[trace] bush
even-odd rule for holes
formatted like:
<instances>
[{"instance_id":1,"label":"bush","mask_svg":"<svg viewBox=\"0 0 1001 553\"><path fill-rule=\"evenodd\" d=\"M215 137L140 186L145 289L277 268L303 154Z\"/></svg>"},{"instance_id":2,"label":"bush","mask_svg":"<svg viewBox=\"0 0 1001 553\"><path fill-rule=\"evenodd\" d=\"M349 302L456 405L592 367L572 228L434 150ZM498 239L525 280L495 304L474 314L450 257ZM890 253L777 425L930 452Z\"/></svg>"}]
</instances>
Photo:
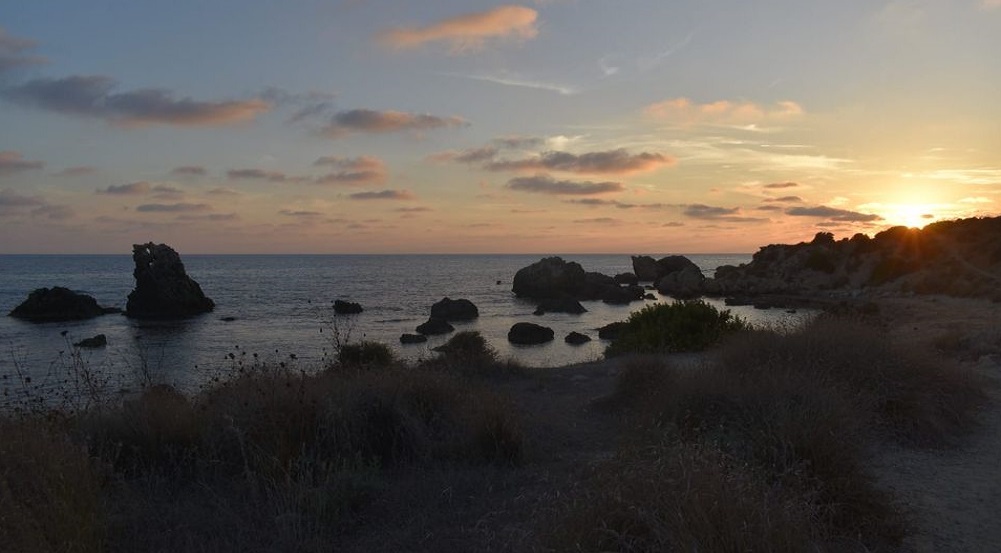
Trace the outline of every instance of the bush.
<instances>
[{"instance_id":1,"label":"bush","mask_svg":"<svg viewBox=\"0 0 1001 553\"><path fill-rule=\"evenodd\" d=\"M730 314L729 310L720 311L701 300L689 300L670 304L659 304L648 306L631 315L622 329L605 352L608 357L628 353L658 353L702 351L719 342L725 335L749 328L745 321Z\"/></svg>"},{"instance_id":2,"label":"bush","mask_svg":"<svg viewBox=\"0 0 1001 553\"><path fill-rule=\"evenodd\" d=\"M396 361L392 350L384 344L370 341L363 341L355 344L342 344L338 350L337 362L343 368L382 368L390 366Z\"/></svg>"}]
</instances>

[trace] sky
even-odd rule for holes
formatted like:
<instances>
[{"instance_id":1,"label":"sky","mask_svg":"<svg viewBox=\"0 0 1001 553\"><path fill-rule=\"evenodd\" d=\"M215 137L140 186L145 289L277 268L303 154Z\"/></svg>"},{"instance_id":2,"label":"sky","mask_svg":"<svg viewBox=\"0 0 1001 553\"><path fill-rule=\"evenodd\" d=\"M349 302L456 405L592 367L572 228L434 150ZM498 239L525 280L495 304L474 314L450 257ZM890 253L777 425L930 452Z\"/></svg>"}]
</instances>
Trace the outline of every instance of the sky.
<instances>
[{"instance_id":1,"label":"sky","mask_svg":"<svg viewBox=\"0 0 1001 553\"><path fill-rule=\"evenodd\" d=\"M0 253L130 253L132 243L165 242L183 253L751 253L766 244L808 241L819 231L842 238L887 227L1001 213L1001 0L760 0L528 0L519 4L449 0L197 0L11 0L0 3Z\"/></svg>"}]
</instances>

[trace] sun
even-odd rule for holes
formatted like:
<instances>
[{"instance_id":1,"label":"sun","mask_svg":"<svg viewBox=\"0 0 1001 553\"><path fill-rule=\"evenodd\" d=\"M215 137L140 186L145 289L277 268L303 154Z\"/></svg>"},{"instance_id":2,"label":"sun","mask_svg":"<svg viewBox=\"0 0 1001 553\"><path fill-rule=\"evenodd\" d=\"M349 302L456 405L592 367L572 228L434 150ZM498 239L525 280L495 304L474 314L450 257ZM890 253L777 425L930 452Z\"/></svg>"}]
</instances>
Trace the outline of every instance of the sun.
<instances>
[{"instance_id":1,"label":"sun","mask_svg":"<svg viewBox=\"0 0 1001 553\"><path fill-rule=\"evenodd\" d=\"M935 206L928 204L894 204L888 206L883 215L885 220L890 224L896 226L900 225L915 228L921 228L937 219L933 210Z\"/></svg>"}]
</instances>

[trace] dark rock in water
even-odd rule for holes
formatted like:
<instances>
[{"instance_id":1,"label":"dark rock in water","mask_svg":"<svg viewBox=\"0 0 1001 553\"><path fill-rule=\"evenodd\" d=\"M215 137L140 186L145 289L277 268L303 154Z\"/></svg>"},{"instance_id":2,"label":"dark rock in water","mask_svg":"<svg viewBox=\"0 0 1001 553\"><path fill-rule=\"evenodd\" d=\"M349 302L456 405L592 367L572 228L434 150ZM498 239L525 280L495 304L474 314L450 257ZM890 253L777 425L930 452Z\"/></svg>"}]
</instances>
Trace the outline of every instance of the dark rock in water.
<instances>
[{"instance_id":1,"label":"dark rock in water","mask_svg":"<svg viewBox=\"0 0 1001 553\"><path fill-rule=\"evenodd\" d=\"M627 324L626 322L613 322L598 329L599 338L603 339L614 340Z\"/></svg>"},{"instance_id":2,"label":"dark rock in water","mask_svg":"<svg viewBox=\"0 0 1001 553\"><path fill-rule=\"evenodd\" d=\"M231 316L228 316L220 318L221 321L226 322L232 322L238 319L235 318L237 317Z\"/></svg>"},{"instance_id":3,"label":"dark rock in water","mask_svg":"<svg viewBox=\"0 0 1001 553\"><path fill-rule=\"evenodd\" d=\"M629 285L629 286L638 284L639 280L635 274L631 273L621 273L616 275L615 275L614 279L617 284L624 285Z\"/></svg>"},{"instance_id":4,"label":"dark rock in water","mask_svg":"<svg viewBox=\"0 0 1001 553\"><path fill-rule=\"evenodd\" d=\"M542 315L546 313L557 313L580 314L588 311L578 301L568 296L548 299L541 300L534 314L537 315Z\"/></svg>"},{"instance_id":5,"label":"dark rock in water","mask_svg":"<svg viewBox=\"0 0 1001 553\"><path fill-rule=\"evenodd\" d=\"M440 301L432 305L430 315L433 318L437 318L452 322L453 321L466 321L476 319L479 315L477 306L467 299L459 299L455 300L445 297Z\"/></svg>"},{"instance_id":6,"label":"dark rock in water","mask_svg":"<svg viewBox=\"0 0 1001 553\"><path fill-rule=\"evenodd\" d=\"M401 344L415 344L427 342L428 338L422 334L408 334L406 333L401 335L399 340Z\"/></svg>"},{"instance_id":7,"label":"dark rock in water","mask_svg":"<svg viewBox=\"0 0 1001 553\"><path fill-rule=\"evenodd\" d=\"M8 316L32 322L56 322L88 319L103 315L104 311L91 296L74 292L64 287L38 288L30 293L27 299L10 312Z\"/></svg>"},{"instance_id":8,"label":"dark rock in water","mask_svg":"<svg viewBox=\"0 0 1001 553\"><path fill-rule=\"evenodd\" d=\"M513 292L518 296L539 299L558 297L566 295L577 297L584 286L585 272L579 263L565 261L559 257L548 257L521 269L516 273L513 283Z\"/></svg>"},{"instance_id":9,"label":"dark rock in water","mask_svg":"<svg viewBox=\"0 0 1001 553\"><path fill-rule=\"evenodd\" d=\"M626 305L634 301L638 301L642 299L645 292L643 288L639 286L634 286L620 287L617 286L604 289L600 298L605 304L620 305Z\"/></svg>"},{"instance_id":10,"label":"dark rock in water","mask_svg":"<svg viewBox=\"0 0 1001 553\"><path fill-rule=\"evenodd\" d=\"M575 331L570 333L565 337L564 341L569 344L574 345L580 345L591 341L592 339L588 336Z\"/></svg>"},{"instance_id":11,"label":"dark rock in water","mask_svg":"<svg viewBox=\"0 0 1001 553\"><path fill-rule=\"evenodd\" d=\"M647 281L651 282L656 280L659 276L659 271L656 260L649 256L632 256L633 271L639 281Z\"/></svg>"},{"instance_id":12,"label":"dark rock in water","mask_svg":"<svg viewBox=\"0 0 1001 553\"><path fill-rule=\"evenodd\" d=\"M105 334L99 334L93 337L84 339L73 344L74 347L93 349L107 346L107 339Z\"/></svg>"},{"instance_id":13,"label":"dark rock in water","mask_svg":"<svg viewBox=\"0 0 1001 553\"><path fill-rule=\"evenodd\" d=\"M214 309L214 302L205 296L197 282L188 276L177 252L165 244L146 243L133 246L134 274L137 287L129 294L126 309L126 315L135 318L183 318L209 312Z\"/></svg>"},{"instance_id":14,"label":"dark rock in water","mask_svg":"<svg viewBox=\"0 0 1001 553\"><path fill-rule=\"evenodd\" d=\"M334 301L333 308L336 314L358 314L363 312L362 306L358 303L338 299Z\"/></svg>"},{"instance_id":15,"label":"dark rock in water","mask_svg":"<svg viewBox=\"0 0 1001 553\"><path fill-rule=\"evenodd\" d=\"M697 265L685 256L677 255L672 255L657 260L658 273L659 277L687 269L691 269L698 270L701 274L701 271Z\"/></svg>"},{"instance_id":16,"label":"dark rock in water","mask_svg":"<svg viewBox=\"0 0 1001 553\"><path fill-rule=\"evenodd\" d=\"M445 320L432 317L426 322L416 327L417 332L423 335L437 335L446 334L455 330L454 327Z\"/></svg>"},{"instance_id":17,"label":"dark rock in water","mask_svg":"<svg viewBox=\"0 0 1001 553\"><path fill-rule=\"evenodd\" d=\"M552 341L554 338L554 331L550 328L532 323L522 322L514 324L509 331L507 340L513 344L522 345L536 345Z\"/></svg>"},{"instance_id":18,"label":"dark rock in water","mask_svg":"<svg viewBox=\"0 0 1001 553\"><path fill-rule=\"evenodd\" d=\"M643 299L648 300L655 300L658 298L654 295L649 293L647 293L643 295Z\"/></svg>"}]
</instances>

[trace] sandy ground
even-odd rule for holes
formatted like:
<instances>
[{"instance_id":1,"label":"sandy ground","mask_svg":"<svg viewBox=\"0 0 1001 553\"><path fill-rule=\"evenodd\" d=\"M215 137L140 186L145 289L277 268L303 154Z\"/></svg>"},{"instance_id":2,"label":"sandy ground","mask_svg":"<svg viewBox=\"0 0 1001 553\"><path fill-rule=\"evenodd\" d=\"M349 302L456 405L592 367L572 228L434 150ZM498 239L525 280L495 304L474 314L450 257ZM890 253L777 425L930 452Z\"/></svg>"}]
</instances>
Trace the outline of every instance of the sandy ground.
<instances>
[{"instance_id":1,"label":"sandy ground","mask_svg":"<svg viewBox=\"0 0 1001 553\"><path fill-rule=\"evenodd\" d=\"M1001 552L1001 304L978 300L936 297L880 299L881 312L888 323L888 331L893 339L914 348L927 350L929 355L944 355L973 368L984 377L990 400L983 410L981 427L954 448L939 450L919 450L881 445L874 458L874 471L879 482L894 493L913 521L913 532L904 542L903 552Z\"/></svg>"}]
</instances>

